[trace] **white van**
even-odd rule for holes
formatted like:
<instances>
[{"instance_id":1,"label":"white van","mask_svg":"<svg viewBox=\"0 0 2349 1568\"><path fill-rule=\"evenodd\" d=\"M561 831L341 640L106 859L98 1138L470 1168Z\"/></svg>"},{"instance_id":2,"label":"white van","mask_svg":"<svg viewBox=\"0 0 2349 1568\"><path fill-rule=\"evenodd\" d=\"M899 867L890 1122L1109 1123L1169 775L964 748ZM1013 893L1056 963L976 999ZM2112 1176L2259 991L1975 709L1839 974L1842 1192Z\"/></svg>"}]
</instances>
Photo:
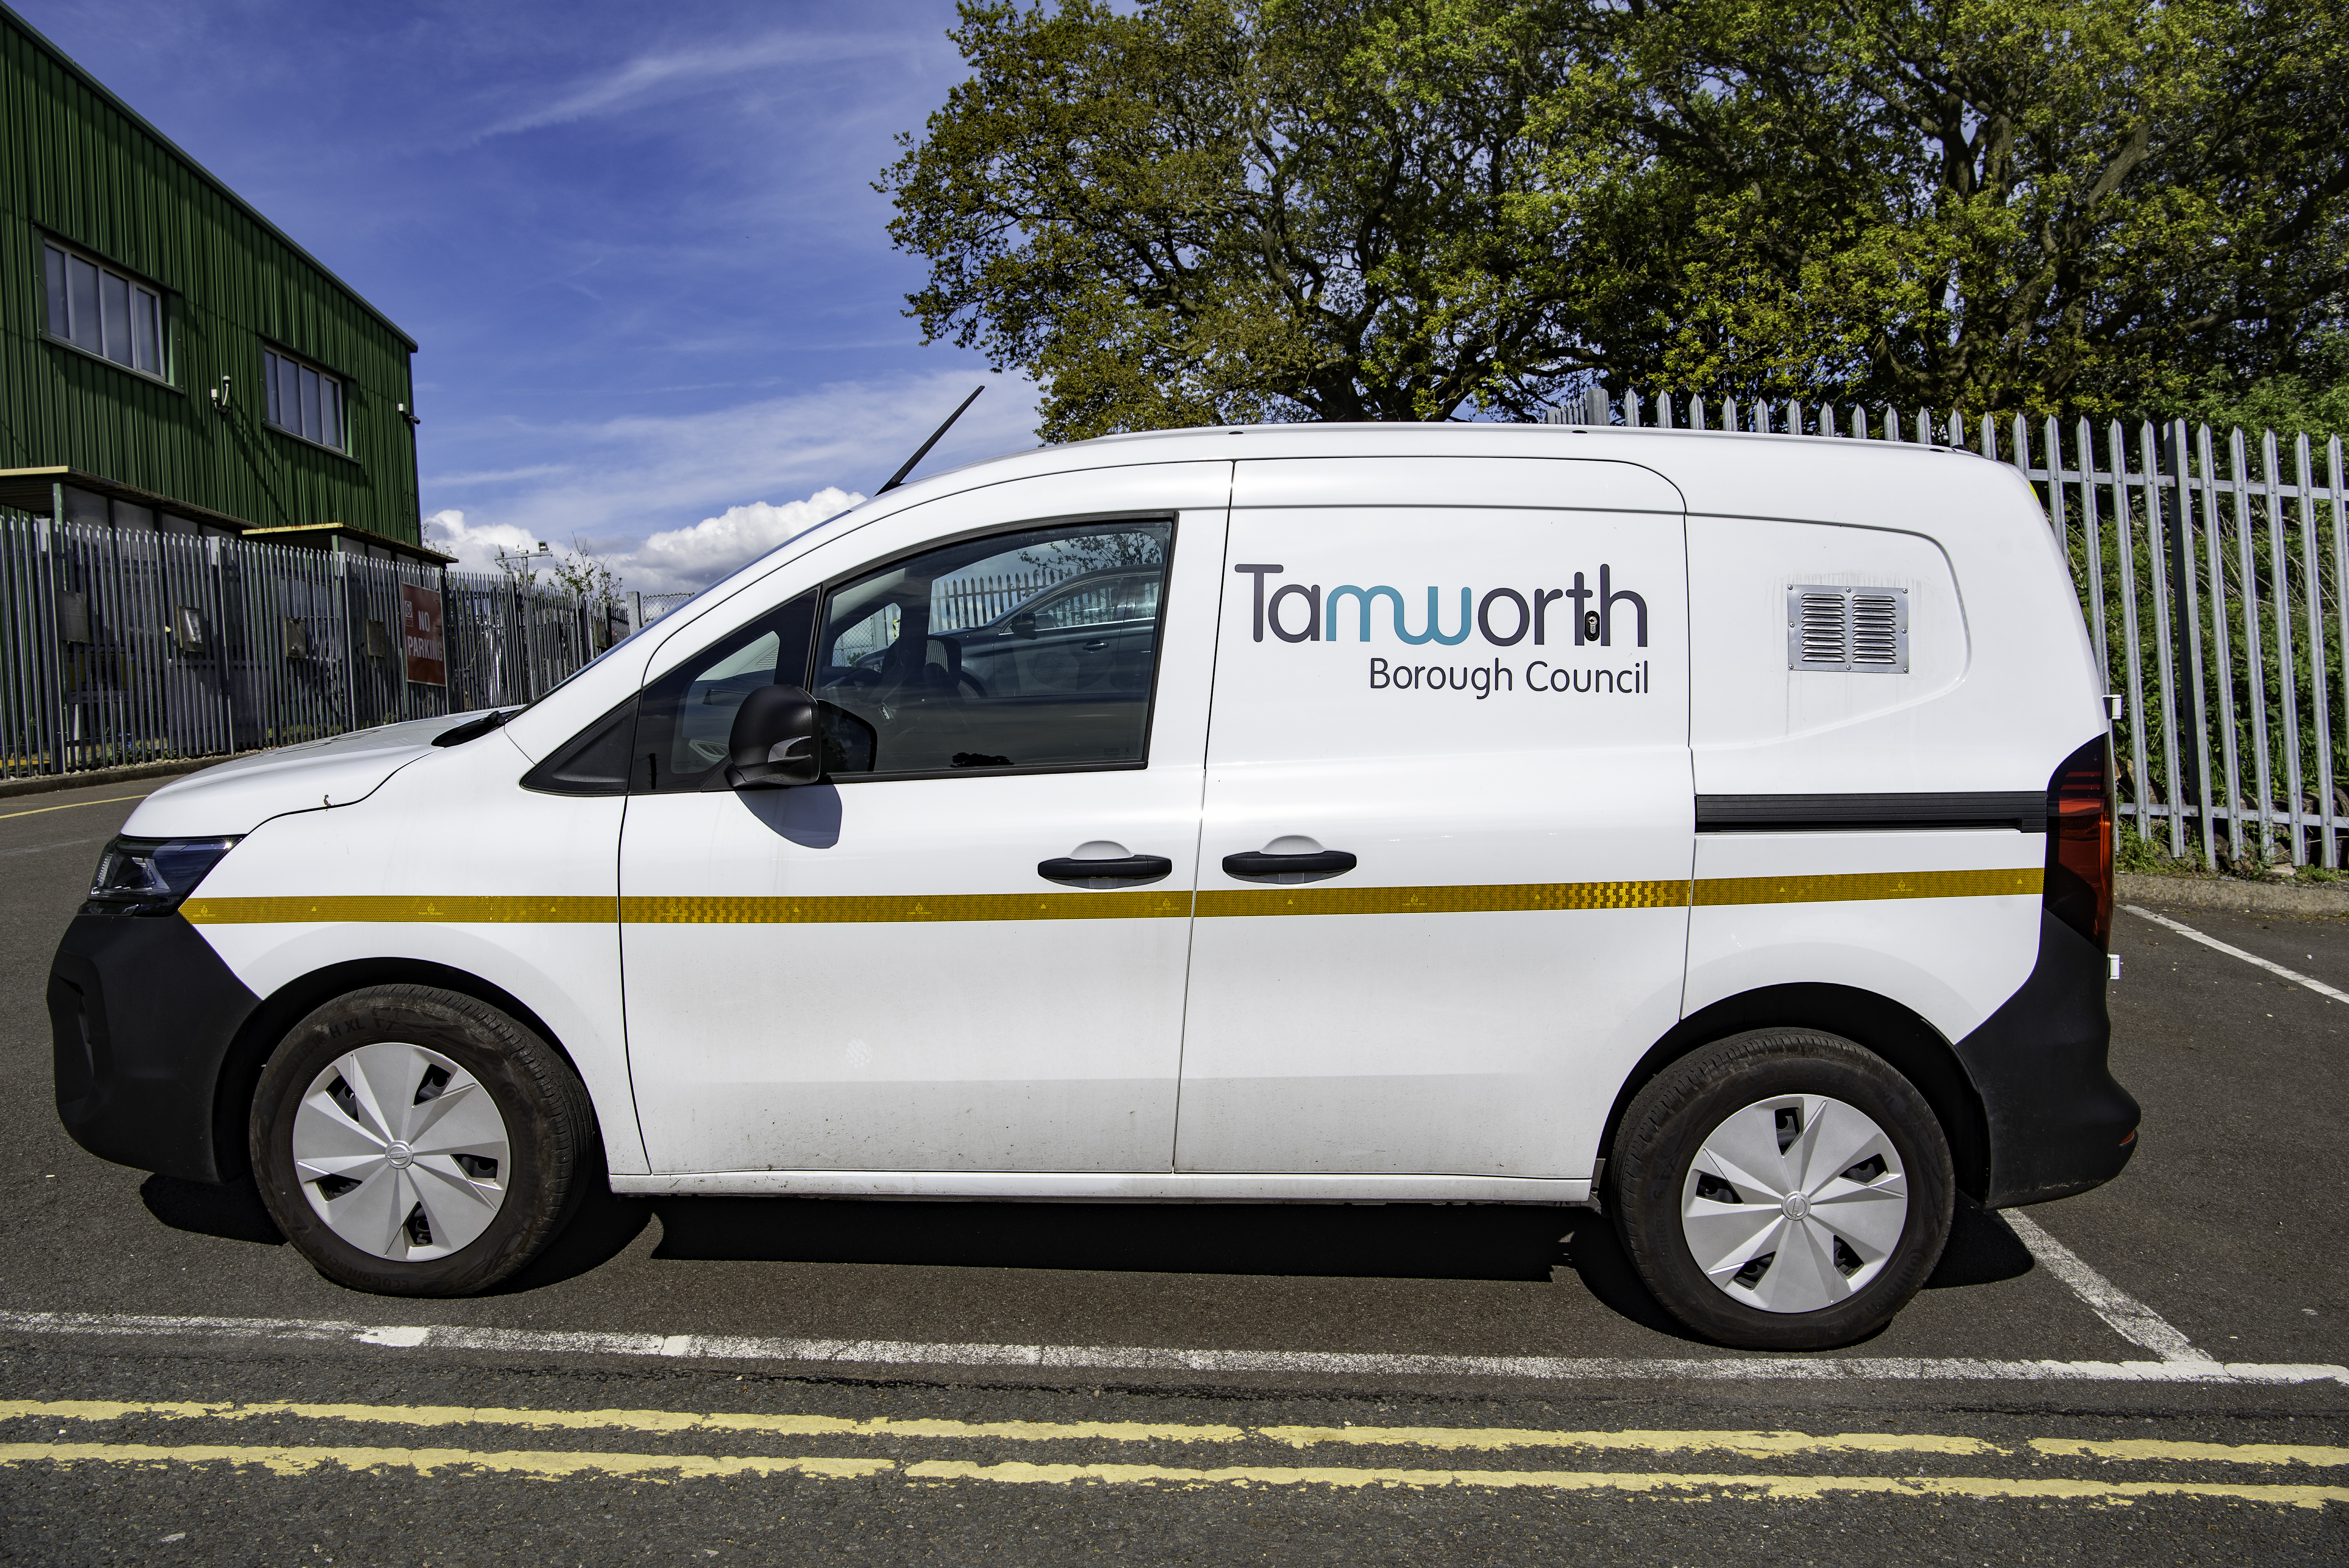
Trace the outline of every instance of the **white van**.
<instances>
[{"instance_id":1,"label":"white van","mask_svg":"<svg viewBox=\"0 0 2349 1568\"><path fill-rule=\"evenodd\" d=\"M1656 1297L1691 1328L1733 1346L1833 1346L1884 1324L1935 1266L1960 1190L1991 1207L2044 1201L2110 1180L2132 1154L2138 1109L2106 1072L2111 809L2102 688L2057 541L2015 471L1958 450L1780 436L1454 425L1213 428L1102 439L989 461L887 492L738 572L519 712L407 723L216 767L160 789L136 810L60 947L51 987L59 1112L81 1145L113 1161L199 1181L254 1175L283 1231L326 1274L359 1289L416 1295L480 1291L543 1249L591 1180L627 1194L1603 1204Z\"/></svg>"}]
</instances>

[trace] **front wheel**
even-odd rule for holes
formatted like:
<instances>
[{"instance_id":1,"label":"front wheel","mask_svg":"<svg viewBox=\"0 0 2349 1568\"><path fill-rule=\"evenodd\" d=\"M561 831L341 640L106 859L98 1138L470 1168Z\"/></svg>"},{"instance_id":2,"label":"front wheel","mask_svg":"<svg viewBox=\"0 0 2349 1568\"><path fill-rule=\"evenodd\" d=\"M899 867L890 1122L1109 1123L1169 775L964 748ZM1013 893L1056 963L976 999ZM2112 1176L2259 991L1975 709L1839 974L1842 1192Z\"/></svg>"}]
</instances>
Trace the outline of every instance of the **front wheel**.
<instances>
[{"instance_id":1,"label":"front wheel","mask_svg":"<svg viewBox=\"0 0 2349 1568\"><path fill-rule=\"evenodd\" d=\"M494 1007L459 994L419 985L377 986L330 1001L299 1023L267 1062L257 1088L251 1126L252 1158L261 1193L279 1228L324 1275L353 1288L390 1295L446 1296L477 1293L518 1271L552 1241L576 1205L593 1116L585 1088L562 1057L535 1034Z\"/></svg>"},{"instance_id":2,"label":"front wheel","mask_svg":"<svg viewBox=\"0 0 2349 1568\"><path fill-rule=\"evenodd\" d=\"M1806 1030L1774 1029L1731 1037L1670 1066L1639 1093L1622 1119L1609 1171L1615 1223L1637 1270L1660 1304L1688 1327L1726 1345L1751 1349L1819 1349L1848 1345L1882 1328L1918 1291L1938 1261L1950 1231L1955 1182L1946 1141L1930 1108L1912 1085L1881 1058L1844 1038Z\"/></svg>"}]
</instances>

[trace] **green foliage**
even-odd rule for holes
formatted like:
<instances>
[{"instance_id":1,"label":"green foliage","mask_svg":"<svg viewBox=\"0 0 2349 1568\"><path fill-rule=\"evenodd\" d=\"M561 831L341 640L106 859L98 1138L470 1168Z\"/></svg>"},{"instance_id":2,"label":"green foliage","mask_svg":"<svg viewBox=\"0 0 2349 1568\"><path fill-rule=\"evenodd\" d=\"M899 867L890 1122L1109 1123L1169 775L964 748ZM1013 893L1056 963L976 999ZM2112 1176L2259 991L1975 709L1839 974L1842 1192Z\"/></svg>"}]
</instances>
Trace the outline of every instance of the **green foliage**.
<instances>
[{"instance_id":1,"label":"green foliage","mask_svg":"<svg viewBox=\"0 0 2349 1568\"><path fill-rule=\"evenodd\" d=\"M617 603L625 586L619 574L606 561L583 548L575 538L571 551L552 558L546 571L550 581L562 591L592 606L608 607Z\"/></svg>"},{"instance_id":2,"label":"green foliage","mask_svg":"<svg viewBox=\"0 0 2349 1568\"><path fill-rule=\"evenodd\" d=\"M1531 125L1537 98L1561 84L1574 40L1523 10L1479 5L1488 25L1471 34L1445 30L1448 4L1359 4L1338 0L1160 0L1123 12L1098 0L1066 0L1052 10L967 2L954 36L972 71L878 185L897 201L893 239L930 260L929 284L910 301L927 335L979 348L998 366L1020 365L1048 387L1041 434L1053 440L1128 429L1259 419L1442 419L1468 405L1523 414L1598 364L1572 301L1583 286L1553 205L1533 200L1556 150Z\"/></svg>"},{"instance_id":3,"label":"green foliage","mask_svg":"<svg viewBox=\"0 0 2349 1568\"><path fill-rule=\"evenodd\" d=\"M2189 846L2188 858L2182 861L2168 855L2165 841L2158 844L2141 836L2133 819L2124 815L2116 822L2115 869L2120 872L2145 874L2174 874L2182 870L2199 869L2199 846Z\"/></svg>"},{"instance_id":4,"label":"green foliage","mask_svg":"<svg viewBox=\"0 0 2349 1568\"><path fill-rule=\"evenodd\" d=\"M878 184L897 204L892 237L931 268L912 305L925 330L1026 369L1046 385L1046 438L1225 420L1521 416L1580 381L2029 412L2168 408L2200 389L2331 407L2322 336L2349 279L2349 12L2313 0L1143 0L1127 8L1101 0L967 0L954 36L971 71Z\"/></svg>"},{"instance_id":5,"label":"green foliage","mask_svg":"<svg viewBox=\"0 0 2349 1568\"><path fill-rule=\"evenodd\" d=\"M1805 0L1763 6L1744 0L1667 0L1623 10L1609 53L1629 62L1612 112L1682 175L1691 221L1682 239L1656 255L1669 312L1638 370L1681 385L1785 395L1817 389L1901 404L2048 413L2164 407L2211 372L2286 368L2345 275L2340 119L2344 30L2337 7L2293 0L2249 6L2229 0Z\"/></svg>"},{"instance_id":6,"label":"green foliage","mask_svg":"<svg viewBox=\"0 0 2349 1568\"><path fill-rule=\"evenodd\" d=\"M2349 437L2349 327L2335 325L2314 335L2301 360L2305 368L2263 377L2240 387L2223 378L2185 400L2178 410L2181 417L2222 429L2273 430L2282 435L2305 432L2320 443L2332 435Z\"/></svg>"}]
</instances>

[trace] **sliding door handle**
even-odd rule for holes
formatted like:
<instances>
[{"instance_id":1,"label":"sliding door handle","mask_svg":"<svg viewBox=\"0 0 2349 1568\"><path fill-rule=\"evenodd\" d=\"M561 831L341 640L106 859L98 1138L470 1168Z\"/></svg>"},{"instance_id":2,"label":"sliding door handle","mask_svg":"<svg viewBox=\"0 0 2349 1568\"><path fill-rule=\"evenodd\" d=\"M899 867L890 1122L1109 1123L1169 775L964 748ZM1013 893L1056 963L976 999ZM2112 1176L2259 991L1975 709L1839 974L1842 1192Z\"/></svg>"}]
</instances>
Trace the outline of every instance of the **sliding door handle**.
<instances>
[{"instance_id":1,"label":"sliding door handle","mask_svg":"<svg viewBox=\"0 0 2349 1568\"><path fill-rule=\"evenodd\" d=\"M1226 873L1235 877L1257 877L1289 873L1331 874L1353 871L1358 863L1356 855L1344 851L1324 851L1300 853L1277 853L1263 851L1242 851L1225 856L1221 863Z\"/></svg>"},{"instance_id":2,"label":"sliding door handle","mask_svg":"<svg viewBox=\"0 0 2349 1568\"><path fill-rule=\"evenodd\" d=\"M1082 859L1064 857L1042 861L1036 869L1044 879L1061 882L1097 885L1105 882L1155 880L1172 874L1173 861L1165 856L1138 854L1112 859Z\"/></svg>"}]
</instances>

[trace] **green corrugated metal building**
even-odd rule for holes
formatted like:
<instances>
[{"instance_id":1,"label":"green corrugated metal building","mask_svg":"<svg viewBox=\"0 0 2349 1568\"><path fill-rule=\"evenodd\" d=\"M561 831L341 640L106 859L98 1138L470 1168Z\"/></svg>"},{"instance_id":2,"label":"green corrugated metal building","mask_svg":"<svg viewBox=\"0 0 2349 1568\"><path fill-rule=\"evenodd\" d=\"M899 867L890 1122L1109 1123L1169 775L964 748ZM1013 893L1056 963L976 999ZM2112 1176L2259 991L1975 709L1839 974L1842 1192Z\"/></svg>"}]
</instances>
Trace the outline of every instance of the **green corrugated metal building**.
<instances>
[{"instance_id":1,"label":"green corrugated metal building","mask_svg":"<svg viewBox=\"0 0 2349 1568\"><path fill-rule=\"evenodd\" d=\"M409 336L5 5L0 6L0 506L114 525L254 533L347 550L445 560L420 547Z\"/></svg>"}]
</instances>

